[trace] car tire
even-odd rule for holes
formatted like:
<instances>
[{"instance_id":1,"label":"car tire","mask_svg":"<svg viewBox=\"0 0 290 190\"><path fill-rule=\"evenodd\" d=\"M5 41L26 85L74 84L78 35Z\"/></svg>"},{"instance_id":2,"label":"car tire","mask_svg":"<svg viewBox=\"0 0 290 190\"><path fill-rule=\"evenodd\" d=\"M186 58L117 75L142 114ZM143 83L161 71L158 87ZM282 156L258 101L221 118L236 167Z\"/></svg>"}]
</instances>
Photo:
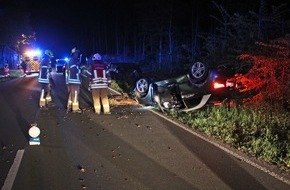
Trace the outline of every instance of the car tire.
<instances>
[{"instance_id":1,"label":"car tire","mask_svg":"<svg viewBox=\"0 0 290 190\"><path fill-rule=\"evenodd\" d=\"M136 93L138 93L139 96L141 97L145 96L148 92L149 88L149 80L145 78L142 78L136 81L135 89Z\"/></svg>"},{"instance_id":2,"label":"car tire","mask_svg":"<svg viewBox=\"0 0 290 190\"><path fill-rule=\"evenodd\" d=\"M199 84L204 82L207 79L209 71L209 68L208 64L200 62L196 62L192 64L190 68L190 74L191 82L196 83L194 84Z\"/></svg>"}]
</instances>

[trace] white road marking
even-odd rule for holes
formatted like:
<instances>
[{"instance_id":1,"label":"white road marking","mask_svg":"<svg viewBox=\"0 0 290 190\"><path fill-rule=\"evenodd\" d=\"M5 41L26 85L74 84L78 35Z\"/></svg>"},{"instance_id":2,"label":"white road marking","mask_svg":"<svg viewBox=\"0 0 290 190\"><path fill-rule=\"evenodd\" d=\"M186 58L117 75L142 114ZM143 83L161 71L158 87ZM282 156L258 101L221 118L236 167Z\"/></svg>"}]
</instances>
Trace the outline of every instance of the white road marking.
<instances>
[{"instance_id":1,"label":"white road marking","mask_svg":"<svg viewBox=\"0 0 290 190\"><path fill-rule=\"evenodd\" d=\"M32 74L26 74L21 76L24 77L29 78L32 77L38 77L39 74L37 73L30 73Z\"/></svg>"},{"instance_id":2,"label":"white road marking","mask_svg":"<svg viewBox=\"0 0 290 190\"><path fill-rule=\"evenodd\" d=\"M185 130L198 137L222 150L239 159L262 171L283 182L289 185L290 185L290 181L282 176L279 176L281 175L275 173L256 163L255 163L247 158L240 155L224 147L217 143L211 141L205 137L184 126L174 121L159 113L151 109L146 109L148 110L159 116L172 123Z\"/></svg>"},{"instance_id":3,"label":"white road marking","mask_svg":"<svg viewBox=\"0 0 290 190\"><path fill-rule=\"evenodd\" d=\"M12 165L7 176L3 186L1 189L2 190L11 190L17 173L24 153L24 150L18 150L16 156Z\"/></svg>"}]
</instances>

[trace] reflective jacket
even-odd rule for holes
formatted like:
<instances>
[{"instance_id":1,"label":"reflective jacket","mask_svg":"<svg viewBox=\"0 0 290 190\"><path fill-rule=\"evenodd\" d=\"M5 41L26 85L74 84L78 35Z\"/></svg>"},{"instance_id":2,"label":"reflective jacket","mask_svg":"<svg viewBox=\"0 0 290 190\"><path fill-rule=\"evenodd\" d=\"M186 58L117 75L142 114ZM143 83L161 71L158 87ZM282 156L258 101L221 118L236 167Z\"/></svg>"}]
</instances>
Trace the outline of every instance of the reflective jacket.
<instances>
[{"instance_id":1,"label":"reflective jacket","mask_svg":"<svg viewBox=\"0 0 290 190\"><path fill-rule=\"evenodd\" d=\"M77 58L73 58L73 56L68 63L67 65L66 72L67 72L66 75L66 83L69 84L79 84L80 86L81 82L80 73L81 73L80 66L80 64Z\"/></svg>"},{"instance_id":2,"label":"reflective jacket","mask_svg":"<svg viewBox=\"0 0 290 190\"><path fill-rule=\"evenodd\" d=\"M91 78L90 87L91 89L100 88L108 88L108 86L111 82L111 79L110 74L107 70L107 65L100 61L94 61L91 66Z\"/></svg>"},{"instance_id":3,"label":"reflective jacket","mask_svg":"<svg viewBox=\"0 0 290 190\"><path fill-rule=\"evenodd\" d=\"M48 56L44 56L44 57L41 62L40 67L39 75L38 80L38 82L43 83L47 83L48 85L49 81L51 67L51 63L50 60Z\"/></svg>"}]
</instances>

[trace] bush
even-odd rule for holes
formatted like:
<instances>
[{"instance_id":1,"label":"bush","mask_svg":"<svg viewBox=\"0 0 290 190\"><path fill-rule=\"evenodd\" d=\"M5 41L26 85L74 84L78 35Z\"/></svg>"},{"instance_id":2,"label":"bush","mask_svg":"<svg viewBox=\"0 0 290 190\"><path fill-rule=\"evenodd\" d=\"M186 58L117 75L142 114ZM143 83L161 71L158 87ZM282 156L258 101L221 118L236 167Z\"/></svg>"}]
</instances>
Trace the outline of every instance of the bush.
<instances>
[{"instance_id":1,"label":"bush","mask_svg":"<svg viewBox=\"0 0 290 190\"><path fill-rule=\"evenodd\" d=\"M15 78L19 77L23 75L23 71L21 70L10 70L9 75L10 73L10 77Z\"/></svg>"},{"instance_id":2,"label":"bush","mask_svg":"<svg viewBox=\"0 0 290 190\"><path fill-rule=\"evenodd\" d=\"M257 43L258 46L254 53L240 55L240 59L244 62L244 65L248 64L252 65L250 70L245 74L240 74L236 76L237 81L239 85L239 89L243 94L243 99L245 104L252 105L262 105L269 108L274 109L285 109L289 109L290 99L290 87L289 89L290 81L290 74L289 53L290 38L285 37L285 38L274 41L268 44L262 43Z\"/></svg>"}]
</instances>

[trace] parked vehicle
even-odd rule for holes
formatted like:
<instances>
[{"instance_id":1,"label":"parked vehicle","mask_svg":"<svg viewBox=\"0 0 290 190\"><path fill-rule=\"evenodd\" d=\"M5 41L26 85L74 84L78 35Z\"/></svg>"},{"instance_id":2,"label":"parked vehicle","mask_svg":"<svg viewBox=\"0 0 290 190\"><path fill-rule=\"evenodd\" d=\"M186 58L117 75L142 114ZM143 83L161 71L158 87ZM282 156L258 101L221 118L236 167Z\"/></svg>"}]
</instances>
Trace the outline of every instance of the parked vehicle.
<instances>
[{"instance_id":1,"label":"parked vehicle","mask_svg":"<svg viewBox=\"0 0 290 190\"><path fill-rule=\"evenodd\" d=\"M66 68L67 62L63 65L62 70L62 71L64 78L66 75Z\"/></svg>"},{"instance_id":2,"label":"parked vehicle","mask_svg":"<svg viewBox=\"0 0 290 190\"><path fill-rule=\"evenodd\" d=\"M62 73L63 72L63 68L66 63L67 63L67 59L56 59L55 70L57 73Z\"/></svg>"},{"instance_id":3,"label":"parked vehicle","mask_svg":"<svg viewBox=\"0 0 290 190\"><path fill-rule=\"evenodd\" d=\"M222 66L215 68L209 68L208 64L200 62L197 62L192 64L188 73L177 77L155 81L153 78L143 77L137 80L133 93L135 100L144 105L156 106L162 111L173 109L186 112L196 110L202 108L207 105L219 105L232 99L236 90L235 86L235 82L233 78L234 74L234 70L226 66Z\"/></svg>"},{"instance_id":4,"label":"parked vehicle","mask_svg":"<svg viewBox=\"0 0 290 190\"><path fill-rule=\"evenodd\" d=\"M110 63L108 64L108 68L110 71L112 79L116 80L117 81L125 81L131 85L134 86L135 82L142 76L142 71L138 64L136 63L130 63L116 62L114 63Z\"/></svg>"},{"instance_id":5,"label":"parked vehicle","mask_svg":"<svg viewBox=\"0 0 290 190\"><path fill-rule=\"evenodd\" d=\"M42 55L40 51L36 50L30 50L32 51L27 51L23 54L22 63L23 63L22 67L25 68L25 74L38 73L39 73L40 68L41 58Z\"/></svg>"}]
</instances>

